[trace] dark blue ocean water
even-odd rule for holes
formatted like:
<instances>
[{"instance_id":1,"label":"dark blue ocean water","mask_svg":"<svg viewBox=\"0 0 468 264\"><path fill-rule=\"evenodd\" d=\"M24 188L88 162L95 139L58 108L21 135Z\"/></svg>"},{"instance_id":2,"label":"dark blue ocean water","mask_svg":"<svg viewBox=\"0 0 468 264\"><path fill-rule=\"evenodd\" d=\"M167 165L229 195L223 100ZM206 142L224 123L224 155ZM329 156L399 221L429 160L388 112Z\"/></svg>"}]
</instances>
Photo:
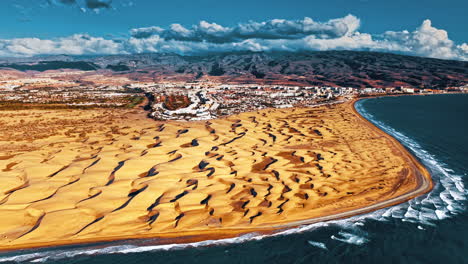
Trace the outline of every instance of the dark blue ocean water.
<instances>
[{"instance_id":1,"label":"dark blue ocean water","mask_svg":"<svg viewBox=\"0 0 468 264\"><path fill-rule=\"evenodd\" d=\"M357 103L358 111L381 128L395 137L421 160L431 172L436 185L432 192L407 203L378 211L370 214L334 222L302 227L281 232L272 236L264 236L253 234L238 238L183 245L152 246L150 241L130 241L106 244L27 251L0 254L0 262L91 263L235 263L445 263L468 263L468 213L465 207L468 194L465 188L468 184L468 95L432 95L423 96L389 97L363 100Z\"/></svg>"}]
</instances>

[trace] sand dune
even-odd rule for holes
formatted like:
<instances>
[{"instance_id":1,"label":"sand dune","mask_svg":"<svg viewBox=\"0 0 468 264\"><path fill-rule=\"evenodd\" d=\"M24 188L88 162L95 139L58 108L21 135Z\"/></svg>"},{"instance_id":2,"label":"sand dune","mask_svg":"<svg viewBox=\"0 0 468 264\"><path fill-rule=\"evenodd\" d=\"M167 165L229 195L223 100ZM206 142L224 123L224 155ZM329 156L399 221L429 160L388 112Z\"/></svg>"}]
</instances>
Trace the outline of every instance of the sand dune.
<instances>
[{"instance_id":1,"label":"sand dune","mask_svg":"<svg viewBox=\"0 0 468 264\"><path fill-rule=\"evenodd\" d=\"M201 239L208 235L230 236L254 230L265 230L345 216L353 210L369 210L406 200L430 189L430 179L426 171L395 141L370 125L355 113L350 103L312 108L268 109L205 122L157 122L146 118L144 113L138 110L53 110L0 111L1 132L0 137L0 249L6 249L141 237L177 237L192 236L191 239Z\"/></svg>"}]
</instances>

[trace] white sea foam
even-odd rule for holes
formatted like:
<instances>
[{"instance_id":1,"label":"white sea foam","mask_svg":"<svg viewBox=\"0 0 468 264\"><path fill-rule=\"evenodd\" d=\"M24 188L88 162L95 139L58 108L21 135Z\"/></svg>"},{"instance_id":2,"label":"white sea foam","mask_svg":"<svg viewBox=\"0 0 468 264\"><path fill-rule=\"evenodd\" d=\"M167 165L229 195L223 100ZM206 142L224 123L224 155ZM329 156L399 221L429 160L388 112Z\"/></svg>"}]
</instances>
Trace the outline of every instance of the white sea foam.
<instances>
[{"instance_id":1,"label":"white sea foam","mask_svg":"<svg viewBox=\"0 0 468 264\"><path fill-rule=\"evenodd\" d=\"M267 235L252 233L232 238L213 240L208 240L199 242L179 244L155 245L133 245L131 244L98 248L62 249L48 250L37 253L27 253L19 255L7 257L0 257L0 263L11 262L20 262L43 263L49 261L53 261L83 256L107 254L125 254L174 250L179 250L189 248L212 246L218 246L243 243L249 241L254 241L261 240L268 237L272 237L283 236L297 233L301 233L329 226L339 226L348 231L337 237L337 240L347 243L358 245L367 242L366 233L359 228L355 223L364 221L366 216L356 216L351 218L308 225L301 226L296 228L288 229L272 234Z\"/></svg>"},{"instance_id":2,"label":"white sea foam","mask_svg":"<svg viewBox=\"0 0 468 264\"><path fill-rule=\"evenodd\" d=\"M0 263L9 262L43 262L71 258L81 256L104 254L125 254L173 250L177 250L189 248L219 245L224 245L242 243L248 241L252 241L264 239L266 237L281 236L296 233L300 233L333 224L334 222L329 222L325 223L319 223L312 225L307 225L292 229L288 229L271 235L263 235L255 233L248 234L233 238L214 240L208 240L199 242L179 244L154 245L142 246L129 244L127 245L111 246L100 248L86 248L71 250L50 250L37 253L27 253L14 256L0 257ZM340 220L335 223L337 223L345 220Z\"/></svg>"},{"instance_id":3,"label":"white sea foam","mask_svg":"<svg viewBox=\"0 0 468 264\"><path fill-rule=\"evenodd\" d=\"M322 242L312 241L309 240L308 243L313 246L319 248L326 250L328 250L328 249L325 244L325 243Z\"/></svg>"},{"instance_id":4,"label":"white sea foam","mask_svg":"<svg viewBox=\"0 0 468 264\"><path fill-rule=\"evenodd\" d=\"M345 243L356 245L362 245L371 240L368 234L364 231L366 218L381 221L387 221L391 219L398 219L419 224L414 227L424 231L424 226L434 225L439 220L448 218L461 212L465 209L464 204L467 199L468 193L463 183L462 175L456 175L454 171L438 160L420 146L417 142L379 121L375 120L371 114L365 111L359 102L356 109L366 118L397 139L415 154L430 171L435 184L434 188L430 193L412 200L406 203L383 209L367 214L346 219L308 225L290 229L267 235L253 233L234 238L215 240L210 240L192 243L160 245L140 245L129 243L125 245L81 248L77 249L65 249L47 250L34 253L24 253L11 256L0 257L0 263L9 262L44 262L71 258L81 256L107 254L129 254L133 253L178 250L189 248L242 243L249 241L261 240L267 237L282 236L297 233L301 233L328 226L338 226L342 229L336 234L331 236L331 239ZM327 249L325 243L309 240L309 244L318 248Z\"/></svg>"},{"instance_id":5,"label":"white sea foam","mask_svg":"<svg viewBox=\"0 0 468 264\"><path fill-rule=\"evenodd\" d=\"M335 240L350 244L357 245L362 245L370 241L369 240L369 239L363 236L358 235L356 234L350 233L343 231L339 231L338 235L332 235L331 238Z\"/></svg>"},{"instance_id":6,"label":"white sea foam","mask_svg":"<svg viewBox=\"0 0 468 264\"><path fill-rule=\"evenodd\" d=\"M356 108L360 114L383 130L397 139L419 158L420 161L429 169L435 185L433 190L428 194L405 203L388 209L382 213L382 217L390 217L423 224L428 225L432 225L435 221L448 218L465 210L465 202L467 199L468 193L464 185L463 180L461 175L457 175L454 170L449 168L434 156L425 150L414 140L388 126L382 122L377 120L363 108L361 103L357 103Z\"/></svg>"}]
</instances>

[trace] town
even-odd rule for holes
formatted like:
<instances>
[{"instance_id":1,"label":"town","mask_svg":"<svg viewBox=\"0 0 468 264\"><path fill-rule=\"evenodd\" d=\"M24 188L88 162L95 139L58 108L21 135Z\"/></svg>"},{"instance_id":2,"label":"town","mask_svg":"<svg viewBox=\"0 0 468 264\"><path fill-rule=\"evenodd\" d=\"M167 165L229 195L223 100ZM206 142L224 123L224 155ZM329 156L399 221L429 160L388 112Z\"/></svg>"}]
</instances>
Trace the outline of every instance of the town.
<instances>
[{"instance_id":1,"label":"town","mask_svg":"<svg viewBox=\"0 0 468 264\"><path fill-rule=\"evenodd\" d=\"M145 102L146 109L150 111L149 116L157 120L204 120L267 108L309 107L320 104L343 101L356 97L386 95L452 93L468 93L468 85L460 87L451 87L444 90L407 88L408 87L376 88L328 87L252 84L222 84L210 81L188 82L167 81L163 82L137 81L125 78L116 79L92 77L84 78L73 78L82 74L64 73L18 78L7 78L0 82L0 105L26 105L30 104L55 106L60 105L67 107L134 107Z\"/></svg>"}]
</instances>

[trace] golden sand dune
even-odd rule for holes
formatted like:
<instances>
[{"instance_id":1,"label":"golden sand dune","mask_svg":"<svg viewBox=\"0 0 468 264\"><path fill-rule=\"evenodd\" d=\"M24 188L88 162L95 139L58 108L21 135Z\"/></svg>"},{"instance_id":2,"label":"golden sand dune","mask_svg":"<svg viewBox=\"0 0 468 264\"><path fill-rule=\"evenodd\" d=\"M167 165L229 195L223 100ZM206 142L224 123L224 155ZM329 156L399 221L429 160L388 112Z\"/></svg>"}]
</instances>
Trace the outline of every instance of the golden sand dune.
<instances>
[{"instance_id":1,"label":"golden sand dune","mask_svg":"<svg viewBox=\"0 0 468 264\"><path fill-rule=\"evenodd\" d=\"M16 248L142 237L173 237L190 236L196 240L208 235L230 236L254 230L266 230L342 217L375 209L409 199L430 189L431 185L427 172L394 140L368 123L355 113L350 103L345 104L312 108L268 109L205 122L157 122L147 118L141 110L61 110L53 111L35 110L8 112L0 112L1 133L0 138L0 249Z\"/></svg>"}]
</instances>

